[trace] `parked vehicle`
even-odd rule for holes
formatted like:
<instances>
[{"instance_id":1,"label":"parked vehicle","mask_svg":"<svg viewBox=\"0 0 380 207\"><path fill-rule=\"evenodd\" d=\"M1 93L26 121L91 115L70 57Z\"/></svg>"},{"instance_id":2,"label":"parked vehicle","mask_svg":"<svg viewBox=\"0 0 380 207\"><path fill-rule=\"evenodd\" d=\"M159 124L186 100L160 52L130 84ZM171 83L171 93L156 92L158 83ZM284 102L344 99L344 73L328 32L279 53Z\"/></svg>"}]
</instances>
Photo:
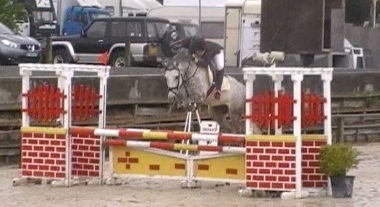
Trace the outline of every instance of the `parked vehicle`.
<instances>
[{"instance_id":1,"label":"parked vehicle","mask_svg":"<svg viewBox=\"0 0 380 207\"><path fill-rule=\"evenodd\" d=\"M21 33L25 36L30 36L39 40L46 38L48 36L55 36L59 34L59 27L52 0L18 0L19 2L24 4L26 9L24 18L17 21Z\"/></svg>"},{"instance_id":2,"label":"parked vehicle","mask_svg":"<svg viewBox=\"0 0 380 207\"><path fill-rule=\"evenodd\" d=\"M0 64L9 64L9 63L13 64L25 62L39 62L41 55L41 46L39 42L35 39L30 37L25 37L15 33L10 29L6 26L0 22Z\"/></svg>"},{"instance_id":3,"label":"parked vehicle","mask_svg":"<svg viewBox=\"0 0 380 207\"><path fill-rule=\"evenodd\" d=\"M64 36L52 38L53 63L90 63L94 64L99 63L99 56L107 52L108 58L107 64L117 67L122 67L126 65L125 58L125 42L129 37L131 60L132 65L144 65L157 66L161 61L161 56L159 52L160 42L165 32L169 30L170 26L170 22L166 19L160 18L136 17L113 17L109 18L100 18L93 20L90 24L80 35L70 36Z\"/></svg>"},{"instance_id":4,"label":"parked vehicle","mask_svg":"<svg viewBox=\"0 0 380 207\"><path fill-rule=\"evenodd\" d=\"M146 16L147 13L150 9L162 7L162 4L160 3L156 0L97 0L101 5L104 8L110 12L111 16L116 17L138 16Z\"/></svg>"},{"instance_id":5,"label":"parked vehicle","mask_svg":"<svg viewBox=\"0 0 380 207\"><path fill-rule=\"evenodd\" d=\"M176 30L179 36L182 37L198 36L202 37L203 36L200 30L200 28L197 24L182 22L172 22L171 24L172 28Z\"/></svg>"},{"instance_id":6,"label":"parked vehicle","mask_svg":"<svg viewBox=\"0 0 380 207\"><path fill-rule=\"evenodd\" d=\"M66 12L64 24L62 31L63 36L64 35L71 35L80 34L83 29L86 28L93 19L104 17L110 17L109 13L108 11L97 8L90 7L76 6L72 6L67 9Z\"/></svg>"},{"instance_id":7,"label":"parked vehicle","mask_svg":"<svg viewBox=\"0 0 380 207\"><path fill-rule=\"evenodd\" d=\"M109 11L103 9L101 4L96 0L54 0L56 3L56 11L58 20L60 27L60 35L69 35L80 34L82 30L86 28L90 24L93 19L103 17L109 17L110 15Z\"/></svg>"}]
</instances>

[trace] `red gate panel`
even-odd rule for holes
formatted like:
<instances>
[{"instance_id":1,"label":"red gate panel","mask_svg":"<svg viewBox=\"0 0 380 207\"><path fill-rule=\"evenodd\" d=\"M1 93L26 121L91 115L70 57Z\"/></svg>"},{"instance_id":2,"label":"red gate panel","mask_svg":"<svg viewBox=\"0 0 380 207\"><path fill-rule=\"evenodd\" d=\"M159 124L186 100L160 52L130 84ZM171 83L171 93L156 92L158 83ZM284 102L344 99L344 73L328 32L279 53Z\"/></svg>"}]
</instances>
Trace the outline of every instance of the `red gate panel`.
<instances>
[{"instance_id":1,"label":"red gate panel","mask_svg":"<svg viewBox=\"0 0 380 207\"><path fill-rule=\"evenodd\" d=\"M323 109L325 100L324 98L314 93L302 93L302 103L301 107L302 121L302 127L311 127L320 124L325 118Z\"/></svg>"},{"instance_id":2,"label":"red gate panel","mask_svg":"<svg viewBox=\"0 0 380 207\"><path fill-rule=\"evenodd\" d=\"M26 109L22 109L23 112L27 112L30 117L33 121L42 122L49 122L55 120L60 117L60 115L64 113L63 105L64 95L58 88L52 85L45 84L43 85L39 85L32 89L26 94L22 94L23 97L27 97L28 101L28 105Z\"/></svg>"},{"instance_id":3,"label":"red gate panel","mask_svg":"<svg viewBox=\"0 0 380 207\"><path fill-rule=\"evenodd\" d=\"M292 95L288 93L278 92L278 98L275 98L274 91L265 91L256 95L247 101L251 104L252 111L250 115L246 117L262 129L274 129L276 119L278 122L278 127L284 128L292 126L294 119L293 111L293 107L294 101ZM325 118L323 111L324 102L325 102L324 98L314 93L302 93L301 102L301 119L302 127L309 127L317 125L321 123ZM278 105L278 112L276 117L275 114L275 106L276 102Z\"/></svg>"},{"instance_id":4,"label":"red gate panel","mask_svg":"<svg viewBox=\"0 0 380 207\"><path fill-rule=\"evenodd\" d=\"M75 121L81 121L88 120L97 116L100 112L100 111L97 106L99 101L100 96L99 96L94 88L90 86L82 85L75 85L72 90L72 119Z\"/></svg>"},{"instance_id":5,"label":"red gate panel","mask_svg":"<svg viewBox=\"0 0 380 207\"><path fill-rule=\"evenodd\" d=\"M28 105L26 109L22 109L22 111L27 113L33 121L41 123L42 122L55 122L62 114L66 113L64 110L64 100L65 96L56 86L47 84L42 84L44 85L39 85L30 90L27 94L22 94L23 97L27 97L28 101ZM72 117L73 121L83 121L88 120L97 116L101 112L98 108L99 96L94 88L90 86L82 85L74 85L72 89Z\"/></svg>"}]
</instances>

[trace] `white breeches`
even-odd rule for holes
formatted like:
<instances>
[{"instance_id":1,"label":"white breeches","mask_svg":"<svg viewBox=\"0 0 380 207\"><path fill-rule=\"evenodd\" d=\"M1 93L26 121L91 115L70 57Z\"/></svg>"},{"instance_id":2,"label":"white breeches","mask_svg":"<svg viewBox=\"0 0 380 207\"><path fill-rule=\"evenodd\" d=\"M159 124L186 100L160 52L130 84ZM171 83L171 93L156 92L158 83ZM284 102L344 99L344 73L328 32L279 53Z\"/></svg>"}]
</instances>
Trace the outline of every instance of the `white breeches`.
<instances>
[{"instance_id":1,"label":"white breeches","mask_svg":"<svg viewBox=\"0 0 380 207\"><path fill-rule=\"evenodd\" d=\"M213 59L212 58L212 63L215 69L219 71L224 69L224 52L222 49L219 54L215 55Z\"/></svg>"}]
</instances>

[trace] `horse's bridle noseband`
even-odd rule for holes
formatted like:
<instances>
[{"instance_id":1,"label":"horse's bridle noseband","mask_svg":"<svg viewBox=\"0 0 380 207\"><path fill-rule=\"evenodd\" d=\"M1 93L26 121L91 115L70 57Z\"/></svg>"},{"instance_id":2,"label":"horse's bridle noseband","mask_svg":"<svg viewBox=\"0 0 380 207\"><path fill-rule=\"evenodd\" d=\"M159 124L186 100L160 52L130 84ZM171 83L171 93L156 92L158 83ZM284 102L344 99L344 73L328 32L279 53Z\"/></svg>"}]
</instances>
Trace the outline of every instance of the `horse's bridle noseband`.
<instances>
[{"instance_id":1,"label":"horse's bridle noseband","mask_svg":"<svg viewBox=\"0 0 380 207\"><path fill-rule=\"evenodd\" d=\"M189 77L186 75L191 65L190 61L188 62L188 66L186 70L185 74L181 74L180 69L177 67L168 68L165 70L174 70L178 71L179 76L178 81L176 86L172 87L169 87L167 84L169 92L173 93L176 97L177 96L181 87L183 86L185 89L187 97L189 97L189 93L187 88L186 86L186 82L187 82L193 77L194 77L197 72L199 68L199 66L198 65L194 73L190 76ZM182 78L182 85L180 82Z\"/></svg>"},{"instance_id":2,"label":"horse's bridle noseband","mask_svg":"<svg viewBox=\"0 0 380 207\"><path fill-rule=\"evenodd\" d=\"M170 94L170 92L174 94L175 96L177 95L180 88L180 80L182 79L178 78L177 83L177 85L172 87L169 87L169 85L167 85L169 92ZM174 70L178 71L179 76L181 76L180 71L178 68L174 68L175 67L171 68L167 68L166 70Z\"/></svg>"}]
</instances>

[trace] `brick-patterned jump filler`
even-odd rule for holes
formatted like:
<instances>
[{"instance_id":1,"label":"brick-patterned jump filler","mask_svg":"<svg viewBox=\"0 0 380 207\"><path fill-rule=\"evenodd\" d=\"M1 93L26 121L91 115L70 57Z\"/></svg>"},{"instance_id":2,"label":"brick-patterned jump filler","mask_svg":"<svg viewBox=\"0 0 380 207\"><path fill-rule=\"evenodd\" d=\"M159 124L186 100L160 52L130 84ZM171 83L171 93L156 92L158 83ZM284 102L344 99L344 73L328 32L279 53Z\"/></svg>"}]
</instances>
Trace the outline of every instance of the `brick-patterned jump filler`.
<instances>
[{"instance_id":1,"label":"brick-patterned jump filler","mask_svg":"<svg viewBox=\"0 0 380 207\"><path fill-rule=\"evenodd\" d=\"M301 198L305 191L310 187L320 187L327 182L326 177L320 174L317 156L320 146L326 144L331 144L332 137L331 120L331 92L332 68L278 68L274 67L266 68L243 68L244 78L246 85L246 116L251 118L253 109L250 101L254 95L254 82L257 76L270 76L274 84L275 99L279 97L279 93L282 89L282 82L285 76L290 76L293 86L293 122L292 127L293 133L293 137L285 137L281 136L282 130L279 126L278 118L275 122L275 135L266 137L253 135L253 127L254 123L248 118L246 119L247 149L246 160L247 158L247 188L252 189L274 189L291 190L296 198ZM311 76L320 76L323 83L323 114L325 118L323 126L324 130L324 136L308 139L304 139L301 133L302 125L302 83L304 76ZM281 110L290 110L287 108L280 109L276 102L274 112L270 117L278 117Z\"/></svg>"},{"instance_id":2,"label":"brick-patterned jump filler","mask_svg":"<svg viewBox=\"0 0 380 207\"><path fill-rule=\"evenodd\" d=\"M107 85L107 79L109 75L110 66L75 65L77 64L20 64L19 66L22 79L22 105L21 150L21 178L14 179L14 183L21 182L30 178L34 179L63 181L62 185L69 186L74 177L86 179L93 178L101 180L103 175L103 151L101 150L102 140L99 136L89 136L83 137L79 134L69 133L69 126L71 126L72 112L87 112L93 109L94 103L88 106L91 109L85 108L87 104L77 101L83 99L77 98L74 106L72 106L72 96L81 96L78 92L72 93L72 79L76 70L85 73L94 73L98 75L99 79L99 97L96 104L99 108L99 115L95 116L98 120L98 127L105 127L105 109ZM34 71L43 72L55 72L57 79L57 83L49 85L38 85L31 89L31 79ZM46 122L52 123L53 120L57 120L56 127L37 127L30 126L32 122L37 124L40 120L46 126ZM88 118L89 113L78 113L84 117L74 116L77 118L84 119ZM56 90L47 90L40 93L33 89L37 89L51 88ZM81 109L75 108L77 104L80 104Z\"/></svg>"},{"instance_id":3,"label":"brick-patterned jump filler","mask_svg":"<svg viewBox=\"0 0 380 207\"><path fill-rule=\"evenodd\" d=\"M295 191L296 187L296 168L295 137L291 135L252 135L247 136L246 147L246 184L248 188L276 191ZM319 166L318 157L319 147L326 144L326 137L323 135L302 135L302 187L307 188L321 188L327 184L325 176L319 172Z\"/></svg>"},{"instance_id":4,"label":"brick-patterned jump filler","mask_svg":"<svg viewBox=\"0 0 380 207\"><path fill-rule=\"evenodd\" d=\"M26 177L33 178L39 178L43 177L49 179L65 179L66 175L65 171L66 163L65 155L66 149L65 150L66 142L66 130L59 128L39 128L37 129L25 128L21 129L22 133L21 152L21 175Z\"/></svg>"}]
</instances>

